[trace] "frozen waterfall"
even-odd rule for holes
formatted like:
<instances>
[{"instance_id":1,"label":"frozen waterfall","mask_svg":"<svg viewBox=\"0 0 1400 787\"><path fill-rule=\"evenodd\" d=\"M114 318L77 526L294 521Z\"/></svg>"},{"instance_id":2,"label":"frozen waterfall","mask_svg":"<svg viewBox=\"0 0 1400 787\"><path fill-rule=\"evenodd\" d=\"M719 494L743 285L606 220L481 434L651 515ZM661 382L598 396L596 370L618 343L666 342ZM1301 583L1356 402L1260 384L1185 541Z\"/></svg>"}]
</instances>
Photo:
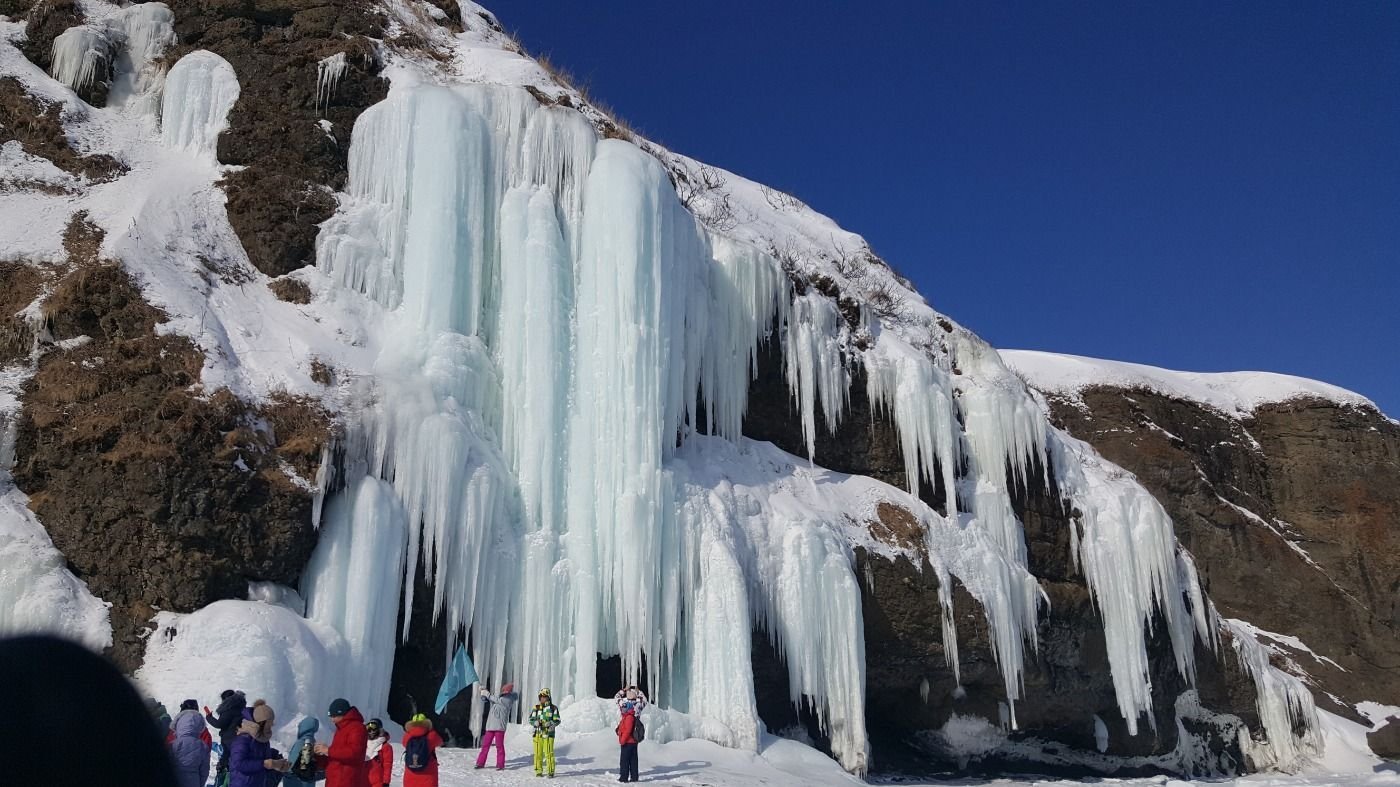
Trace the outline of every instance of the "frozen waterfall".
<instances>
[{"instance_id":1,"label":"frozen waterfall","mask_svg":"<svg viewBox=\"0 0 1400 787\"><path fill-rule=\"evenodd\" d=\"M1193 637L1211 636L1189 559L1178 555L1170 520L1135 481L1048 426L1043 407L985 344L963 331L936 342L862 315L859 347L837 303L813 290L798 294L778 261L755 246L710 232L682 206L661 163L633 143L601 139L580 113L541 104L524 90L480 85L396 84L386 100L363 113L352 132L349 187L318 239L318 263L339 299L378 326L365 336L375 373L360 386L320 544L303 585L310 619L344 638L348 680L371 713L384 710L395 644L394 617L412 607L415 575L425 573L451 648L465 639L484 680L550 687L567 702L595 696L597 658L619 656L626 681L644 681L661 706L692 715L697 733L727 745L755 748L760 727L752 684L751 635L765 631L786 661L792 702L813 710L847 770L867 769L863 629L852 547L864 525L849 514L874 499L898 499L924 526L926 554L943 590L945 653L958 672L951 588L955 578L984 606L1014 725L1026 655L1034 651L1043 594L1027 567L1025 538L1011 496L1053 468L1061 491L1082 514L1074 548L1105 619L1115 690L1131 729L1150 706L1145 629L1157 611L1167 620L1180 671L1191 680ZM909 487L841 497L813 461L818 428L834 432L845 415L856 363L864 370L869 400L898 430ZM808 461L740 438L749 388L764 341L779 342ZM212 62L181 75L179 62L165 98L188 105L189 146L208 150ZM916 498L924 484L947 492L941 513ZM350 582L364 564L380 592L370 597Z\"/></svg>"}]
</instances>

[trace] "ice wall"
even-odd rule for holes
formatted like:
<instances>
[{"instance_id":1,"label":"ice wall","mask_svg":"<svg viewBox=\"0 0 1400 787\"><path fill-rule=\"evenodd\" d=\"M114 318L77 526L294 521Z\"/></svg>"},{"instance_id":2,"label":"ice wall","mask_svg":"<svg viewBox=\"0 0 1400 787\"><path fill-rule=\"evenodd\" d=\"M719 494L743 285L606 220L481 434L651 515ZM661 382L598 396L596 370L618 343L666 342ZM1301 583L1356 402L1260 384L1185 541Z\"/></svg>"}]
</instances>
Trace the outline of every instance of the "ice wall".
<instances>
[{"instance_id":1,"label":"ice wall","mask_svg":"<svg viewBox=\"0 0 1400 787\"><path fill-rule=\"evenodd\" d=\"M218 136L227 126L227 117L239 95L240 87L232 66L224 59L207 50L196 50L179 59L166 77L161 106L162 143L170 147L185 150L209 158L215 158Z\"/></svg>"}]
</instances>

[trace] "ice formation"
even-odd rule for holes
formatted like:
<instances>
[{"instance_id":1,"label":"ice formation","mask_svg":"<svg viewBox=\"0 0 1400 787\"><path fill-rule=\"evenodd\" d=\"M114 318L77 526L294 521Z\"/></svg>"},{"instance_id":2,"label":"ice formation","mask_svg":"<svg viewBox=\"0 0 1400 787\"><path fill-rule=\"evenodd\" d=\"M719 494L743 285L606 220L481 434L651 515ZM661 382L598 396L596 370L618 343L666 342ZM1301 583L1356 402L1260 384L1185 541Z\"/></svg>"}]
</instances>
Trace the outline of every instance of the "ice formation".
<instances>
[{"instance_id":1,"label":"ice formation","mask_svg":"<svg viewBox=\"0 0 1400 787\"><path fill-rule=\"evenodd\" d=\"M339 52L317 62L317 80L315 104L317 108L328 107L330 100L334 94L337 85L348 67L348 58L346 52Z\"/></svg>"},{"instance_id":2,"label":"ice formation","mask_svg":"<svg viewBox=\"0 0 1400 787\"><path fill-rule=\"evenodd\" d=\"M159 59L176 41L173 12L162 2L148 2L133 5L115 12L105 20L109 34L114 40L116 52L113 63L113 80L107 103L109 107L129 108L133 113L155 118L160 110L161 92L165 77L165 69Z\"/></svg>"},{"instance_id":3,"label":"ice formation","mask_svg":"<svg viewBox=\"0 0 1400 787\"><path fill-rule=\"evenodd\" d=\"M362 675L347 669L346 644L333 629L307 619L282 606L256 601L224 600L187 615L161 611L154 617L143 664L135 676L145 693L170 705L188 697L212 697L223 689L236 688L249 692L249 699L263 698L274 708L284 734L293 727L299 714L323 713L337 693L353 687Z\"/></svg>"},{"instance_id":4,"label":"ice formation","mask_svg":"<svg viewBox=\"0 0 1400 787\"><path fill-rule=\"evenodd\" d=\"M1147 638L1154 614L1162 614L1179 671L1189 684L1195 680L1194 643L1197 635L1209 630L1208 611L1197 604L1188 606L1188 600L1201 598L1194 569L1183 570L1170 518L1158 502L1130 474L1100 458L1088 445L1056 430L1049 439L1057 478L1080 514L1077 528L1071 531L1073 552L1103 617L1106 643L1119 709L1132 735L1136 735L1140 717L1145 713L1153 724Z\"/></svg>"},{"instance_id":5,"label":"ice formation","mask_svg":"<svg viewBox=\"0 0 1400 787\"><path fill-rule=\"evenodd\" d=\"M162 142L169 147L185 150L212 159L215 155L218 136L227 126L227 116L239 96L240 87L232 66L225 60L212 52L197 50L182 57L172 68L166 78L161 107Z\"/></svg>"},{"instance_id":6,"label":"ice formation","mask_svg":"<svg viewBox=\"0 0 1400 787\"><path fill-rule=\"evenodd\" d=\"M50 73L54 79L76 91L81 91L92 85L100 76L104 76L111 59L111 43L104 31L86 25L70 27L54 39L52 46Z\"/></svg>"},{"instance_id":7,"label":"ice formation","mask_svg":"<svg viewBox=\"0 0 1400 787\"><path fill-rule=\"evenodd\" d=\"M1247 728L1240 727L1241 749L1254 760L1255 767L1294 771L1306 763L1308 758L1322 750L1321 727L1312 694L1301 680L1273 666L1270 661L1269 650L1257 641L1250 627L1231 620L1223 620L1222 625L1229 634L1232 646L1256 688L1256 705L1264 735L1264 741L1255 740ZM1302 729L1302 735L1297 735L1294 731Z\"/></svg>"}]
</instances>

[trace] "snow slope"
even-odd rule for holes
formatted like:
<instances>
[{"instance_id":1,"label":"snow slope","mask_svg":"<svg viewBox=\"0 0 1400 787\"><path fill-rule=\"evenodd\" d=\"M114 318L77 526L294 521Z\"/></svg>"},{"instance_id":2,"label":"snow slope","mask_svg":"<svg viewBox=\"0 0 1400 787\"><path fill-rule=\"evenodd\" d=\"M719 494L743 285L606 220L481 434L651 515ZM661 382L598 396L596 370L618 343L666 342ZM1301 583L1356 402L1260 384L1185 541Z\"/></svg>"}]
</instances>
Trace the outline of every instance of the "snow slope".
<instances>
[{"instance_id":1,"label":"snow slope","mask_svg":"<svg viewBox=\"0 0 1400 787\"><path fill-rule=\"evenodd\" d=\"M317 482L326 499L320 543L302 582L305 611L254 601L223 601L188 615L161 614L139 678L162 701L213 696L234 681L290 718L346 693L372 716L385 711L399 610L412 606L413 576L421 564L432 581L433 608L452 632L469 631L474 662L487 681L548 685L564 700L596 694L596 653L620 656L627 678L646 677L676 734L747 750L723 753L738 775L768 754L748 673L751 629L762 628L787 656L793 701L817 712L842 767L859 774L869 767L864 708L864 645L853 546L889 551L863 526L882 500L910 511L922 529L922 549L947 590L956 576L984 608L1014 727L1023 666L1034 655L1043 594L1028 570L1024 535L1010 493L1034 472L1050 473L1082 517L1074 546L1102 609L1118 703L1131 725L1150 707L1146 627L1161 612L1181 675L1192 680L1195 638L1216 645L1208 603L1166 516L1134 478L1048 425L1043 406L983 340L934 311L854 236L795 199L610 129L611 120L524 55L473 2L462 2L467 31L452 36L414 0L385 0L392 34L408 28L447 57L382 49L391 92L354 126L348 184L318 240L316 266L296 273L315 294L307 307L277 301L229 228L213 152L239 85L227 62L205 51L187 54L156 79L162 33L145 35L139 57L113 37L119 80L141 84L142 98L95 110L18 53L19 25L0 21L0 71L61 108L75 146L117 156L129 170L109 183L67 183L75 193L0 193L0 209L22 220L0 227L0 257L61 261L60 230L79 209L106 232L101 255L122 262L171 321L161 328L188 337L206 353L202 385L257 400L282 391L319 397L346 422L339 466ZM814 435L841 422L856 368L865 371L869 400L889 414L899 433L909 490L831 473L817 466ZM809 455L804 460L740 437L761 342L778 342ZM1255 676L1276 717L1313 730L1320 722L1265 662ZM913 497L921 480L956 492L963 509L939 515ZM1311 736L1295 746L1288 730L1267 759L1292 768L1315 747ZM136 9L90 0L83 5L104 31ZM951 591L944 590L944 649L958 670ZM329 391L310 379L313 360L333 365L343 383ZM8 149L2 161L28 177L57 177ZM319 97L335 89L336 60L318 64ZM169 22L148 3L150 27Z\"/></svg>"},{"instance_id":2,"label":"snow slope","mask_svg":"<svg viewBox=\"0 0 1400 787\"><path fill-rule=\"evenodd\" d=\"M1266 372L1197 373L1168 370L1145 365L1038 351L1000 350L1001 358L1032 386L1047 393L1061 395L1077 401L1079 391L1096 386L1150 390L1167 396L1203 404L1235 418L1246 418L1260 406L1303 398L1316 398L1341 404L1378 410L1375 404L1363 396L1336 386L1310 379Z\"/></svg>"}]
</instances>

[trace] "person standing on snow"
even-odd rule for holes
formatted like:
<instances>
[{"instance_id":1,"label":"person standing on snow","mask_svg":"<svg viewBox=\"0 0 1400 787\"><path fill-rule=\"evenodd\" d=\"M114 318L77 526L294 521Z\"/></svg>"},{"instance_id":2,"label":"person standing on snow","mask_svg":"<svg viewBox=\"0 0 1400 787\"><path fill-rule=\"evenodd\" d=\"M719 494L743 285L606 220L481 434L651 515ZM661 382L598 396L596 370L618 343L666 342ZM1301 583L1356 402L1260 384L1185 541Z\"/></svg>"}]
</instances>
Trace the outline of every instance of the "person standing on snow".
<instances>
[{"instance_id":1,"label":"person standing on snow","mask_svg":"<svg viewBox=\"0 0 1400 787\"><path fill-rule=\"evenodd\" d=\"M640 713L647 703L645 696L635 685L615 694L621 714L621 718L617 730L620 748L619 782L638 782L639 761L638 756L638 745L644 736L644 729L640 720Z\"/></svg>"},{"instance_id":2,"label":"person standing on snow","mask_svg":"<svg viewBox=\"0 0 1400 787\"><path fill-rule=\"evenodd\" d=\"M207 723L219 731L221 750L216 769L216 787L225 787L228 783L228 775L231 744L238 732L238 728L242 721L242 713L246 706L246 699L243 692L230 689L221 693L217 711L211 712L207 706L203 709Z\"/></svg>"},{"instance_id":3,"label":"person standing on snow","mask_svg":"<svg viewBox=\"0 0 1400 787\"><path fill-rule=\"evenodd\" d=\"M514 683L506 683L502 688L500 697L493 695L486 689L481 689L481 697L491 705L483 735L482 745L475 768L480 769L485 766L488 751L494 742L497 747L496 770L505 770L505 755L504 744L506 727L514 714L519 698L514 692Z\"/></svg>"},{"instance_id":4,"label":"person standing on snow","mask_svg":"<svg viewBox=\"0 0 1400 787\"><path fill-rule=\"evenodd\" d=\"M336 729L330 745L316 744L314 752L326 758L326 787L370 787L368 777L369 765L365 759L368 737L362 714L345 699L339 698L331 703L328 714Z\"/></svg>"},{"instance_id":5,"label":"person standing on snow","mask_svg":"<svg viewBox=\"0 0 1400 787\"><path fill-rule=\"evenodd\" d=\"M367 738L366 760L369 764L368 777L370 787L389 787L392 779L393 765L393 752L388 733L384 731L382 721L376 718L371 720L366 724Z\"/></svg>"},{"instance_id":6,"label":"person standing on snow","mask_svg":"<svg viewBox=\"0 0 1400 787\"><path fill-rule=\"evenodd\" d=\"M545 775L546 769L549 778L555 777L556 763L554 750L555 732L561 721L559 709L553 702L550 689L544 687L538 695L539 702L533 708L529 716L529 722L533 730L534 756L534 770L537 777Z\"/></svg>"},{"instance_id":7,"label":"person standing on snow","mask_svg":"<svg viewBox=\"0 0 1400 787\"><path fill-rule=\"evenodd\" d=\"M209 776L212 739L195 700L187 699L182 703L180 712L173 719L171 735L167 740L176 773L176 778L180 787L204 787Z\"/></svg>"},{"instance_id":8,"label":"person standing on snow","mask_svg":"<svg viewBox=\"0 0 1400 787\"><path fill-rule=\"evenodd\" d=\"M256 700L252 707L245 708L242 714L243 718L232 744L229 760L229 787L273 787L291 766L270 743L275 717L274 710L262 700Z\"/></svg>"},{"instance_id":9,"label":"person standing on snow","mask_svg":"<svg viewBox=\"0 0 1400 787\"><path fill-rule=\"evenodd\" d=\"M325 778L324 766L326 759L317 756L315 750L316 744L315 735L319 730L319 721L314 717L306 717L298 724L297 739L290 751L288 759L292 766L284 777L283 787L313 787L314 783Z\"/></svg>"},{"instance_id":10,"label":"person standing on snow","mask_svg":"<svg viewBox=\"0 0 1400 787\"><path fill-rule=\"evenodd\" d=\"M404 749L404 787L438 787L438 763L435 751L444 744L442 737L433 728L432 722L423 714L416 714L405 726L405 734L402 742Z\"/></svg>"}]
</instances>

